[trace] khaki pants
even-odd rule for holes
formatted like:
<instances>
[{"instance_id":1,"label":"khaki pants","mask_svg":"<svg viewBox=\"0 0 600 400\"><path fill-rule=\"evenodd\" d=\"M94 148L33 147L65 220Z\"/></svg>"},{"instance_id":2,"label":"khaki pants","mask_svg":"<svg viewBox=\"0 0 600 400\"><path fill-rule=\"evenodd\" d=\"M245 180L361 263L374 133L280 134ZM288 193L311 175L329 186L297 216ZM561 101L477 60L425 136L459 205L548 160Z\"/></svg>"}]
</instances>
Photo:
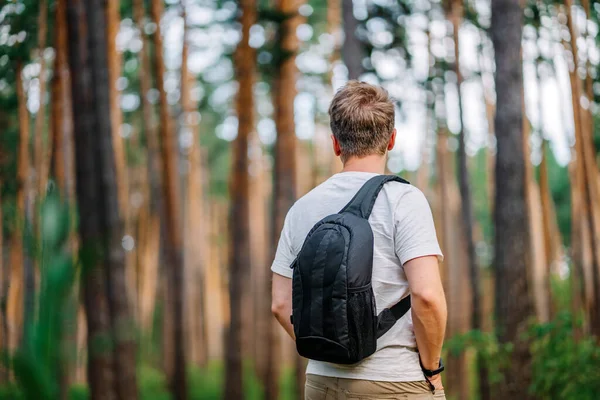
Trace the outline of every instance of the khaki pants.
<instances>
[{"instance_id":1,"label":"khaki pants","mask_svg":"<svg viewBox=\"0 0 600 400\"><path fill-rule=\"evenodd\" d=\"M406 382L389 382L346 379L320 376L308 374L306 379L305 394L305 400L368 400L391 399L422 400L430 400L434 399L445 400L445 395L443 390L436 390L434 395L426 381Z\"/></svg>"}]
</instances>

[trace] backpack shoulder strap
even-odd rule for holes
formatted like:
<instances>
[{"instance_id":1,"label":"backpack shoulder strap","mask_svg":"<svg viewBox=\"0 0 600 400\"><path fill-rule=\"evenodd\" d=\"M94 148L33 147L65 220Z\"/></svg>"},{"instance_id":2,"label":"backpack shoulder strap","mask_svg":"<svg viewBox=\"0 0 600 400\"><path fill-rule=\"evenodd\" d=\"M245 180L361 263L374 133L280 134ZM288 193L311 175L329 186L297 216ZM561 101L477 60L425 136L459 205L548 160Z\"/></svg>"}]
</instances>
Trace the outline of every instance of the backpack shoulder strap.
<instances>
[{"instance_id":1,"label":"backpack shoulder strap","mask_svg":"<svg viewBox=\"0 0 600 400\"><path fill-rule=\"evenodd\" d=\"M377 338L379 338L393 327L393 326L400 318L406 314L411 307L411 299L410 295L409 295L393 306L389 308L384 309L378 316L377 333Z\"/></svg>"},{"instance_id":2,"label":"backpack shoulder strap","mask_svg":"<svg viewBox=\"0 0 600 400\"><path fill-rule=\"evenodd\" d=\"M349 213L365 219L368 219L372 211L375 202L379 193L385 184L390 181L395 181L407 184L409 184L409 182L395 175L377 175L366 182L347 205L339 213Z\"/></svg>"}]
</instances>

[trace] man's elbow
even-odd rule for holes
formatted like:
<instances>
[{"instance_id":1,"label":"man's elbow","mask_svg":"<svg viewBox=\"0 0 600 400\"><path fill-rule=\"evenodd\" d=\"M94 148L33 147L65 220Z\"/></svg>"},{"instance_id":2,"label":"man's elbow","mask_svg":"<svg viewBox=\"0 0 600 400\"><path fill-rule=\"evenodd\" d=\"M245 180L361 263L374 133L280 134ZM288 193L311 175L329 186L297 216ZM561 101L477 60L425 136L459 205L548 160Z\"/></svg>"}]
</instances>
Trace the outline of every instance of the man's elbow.
<instances>
[{"instance_id":1,"label":"man's elbow","mask_svg":"<svg viewBox=\"0 0 600 400\"><path fill-rule=\"evenodd\" d=\"M443 291L428 289L421 290L411 293L412 300L412 304L413 308L417 308L425 310L429 310L444 311L446 307L445 297Z\"/></svg>"},{"instance_id":2,"label":"man's elbow","mask_svg":"<svg viewBox=\"0 0 600 400\"><path fill-rule=\"evenodd\" d=\"M278 319L282 318L286 312L287 308L287 304L285 302L274 299L272 302L271 307L271 311L274 316Z\"/></svg>"}]
</instances>

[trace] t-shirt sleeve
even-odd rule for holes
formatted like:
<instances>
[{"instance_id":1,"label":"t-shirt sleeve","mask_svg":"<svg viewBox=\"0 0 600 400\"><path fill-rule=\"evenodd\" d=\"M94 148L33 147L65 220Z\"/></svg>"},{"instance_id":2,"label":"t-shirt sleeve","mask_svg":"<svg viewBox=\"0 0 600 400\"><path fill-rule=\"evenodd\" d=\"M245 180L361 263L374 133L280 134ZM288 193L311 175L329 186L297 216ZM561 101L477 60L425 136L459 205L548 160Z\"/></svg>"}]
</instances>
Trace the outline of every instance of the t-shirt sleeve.
<instances>
[{"instance_id":1,"label":"t-shirt sleeve","mask_svg":"<svg viewBox=\"0 0 600 400\"><path fill-rule=\"evenodd\" d=\"M292 214L293 210L291 209L286 216L281 234L279 240L274 260L271 267L271 271L280 275L290 278L292 278L292 271L291 266L296 257L296 254L293 248L291 235L292 229L291 225L292 223Z\"/></svg>"},{"instance_id":2,"label":"t-shirt sleeve","mask_svg":"<svg viewBox=\"0 0 600 400\"><path fill-rule=\"evenodd\" d=\"M444 259L437 238L432 213L426 198L422 192L416 188L411 187L411 190L403 195L399 200L395 209L395 251L402 265L415 258L432 255L437 256L440 261Z\"/></svg>"}]
</instances>

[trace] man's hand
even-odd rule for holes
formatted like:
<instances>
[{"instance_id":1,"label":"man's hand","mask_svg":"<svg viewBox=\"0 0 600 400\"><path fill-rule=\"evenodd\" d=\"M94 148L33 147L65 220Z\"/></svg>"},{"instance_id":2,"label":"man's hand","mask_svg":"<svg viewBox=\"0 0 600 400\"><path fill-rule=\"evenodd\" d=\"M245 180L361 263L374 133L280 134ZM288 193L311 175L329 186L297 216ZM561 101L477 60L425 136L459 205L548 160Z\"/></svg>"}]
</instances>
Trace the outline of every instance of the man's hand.
<instances>
[{"instance_id":1,"label":"man's hand","mask_svg":"<svg viewBox=\"0 0 600 400\"><path fill-rule=\"evenodd\" d=\"M441 374L438 374L430 378L428 378L429 382L434 386L436 390L442 390L444 389L442 381Z\"/></svg>"},{"instance_id":2,"label":"man's hand","mask_svg":"<svg viewBox=\"0 0 600 400\"><path fill-rule=\"evenodd\" d=\"M433 256L426 256L413 259L405 263L404 267L411 293L412 313L414 330L421 362L424 368L434 370L438 368L446 325L447 315L446 303L442 286L437 257ZM430 379L433 384L442 386L439 374Z\"/></svg>"}]
</instances>

